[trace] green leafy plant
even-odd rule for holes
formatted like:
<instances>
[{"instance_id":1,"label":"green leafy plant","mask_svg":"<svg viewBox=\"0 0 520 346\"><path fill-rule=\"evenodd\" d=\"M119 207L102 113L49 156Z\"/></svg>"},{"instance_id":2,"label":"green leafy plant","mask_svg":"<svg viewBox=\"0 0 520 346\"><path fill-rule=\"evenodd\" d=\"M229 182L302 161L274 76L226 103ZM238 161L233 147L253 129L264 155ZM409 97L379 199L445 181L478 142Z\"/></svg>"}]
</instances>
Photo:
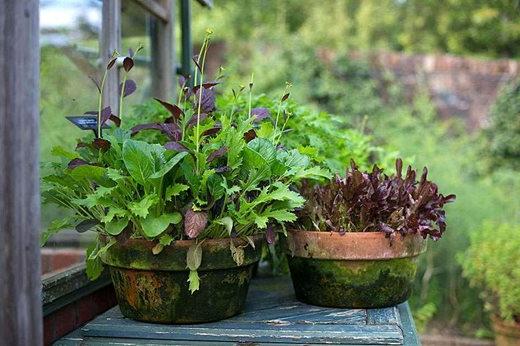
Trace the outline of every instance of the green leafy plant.
<instances>
[{"instance_id":1,"label":"green leafy plant","mask_svg":"<svg viewBox=\"0 0 520 346\"><path fill-rule=\"evenodd\" d=\"M500 94L497 100L491 109L490 118L490 126L486 129L484 133L487 140L486 152L490 162L490 166L494 167L498 166L515 169L520 168L520 119L519 115L520 111L520 84L518 81L505 87Z\"/></svg>"},{"instance_id":2,"label":"green leafy plant","mask_svg":"<svg viewBox=\"0 0 520 346\"><path fill-rule=\"evenodd\" d=\"M107 129L105 135L98 129L95 138L80 141L73 152L59 147L53 152L62 158L62 162L51 164L53 173L43 178L44 198L74 211L73 216L54 222L41 238L44 243L55 232L72 226L81 232L91 229L97 231L99 236L95 247L89 249L89 273L94 277L100 273L99 257L112 245L130 238L142 238L156 242L152 253L157 254L174 241L184 239L197 239L187 255L190 289L193 293L199 286L198 268L202 258L201 242L209 238L244 238L254 247L253 236L265 233L268 240L272 239L275 232L284 229L284 223L296 220L295 210L303 206L304 200L293 187L304 179L324 180L329 177L328 171L313 166L310 159L296 149L291 149L279 144L286 124L276 120L270 133L262 135L260 130L263 121L272 121L264 114L280 112L290 94L285 92L274 109L252 108L252 80L247 89L233 90L235 104L231 111L218 109L215 103L215 88L220 82L204 82L204 68L209 34L198 57L193 58L197 69L192 82L182 76L177 104L156 100L165 110L155 121L134 125L131 129L119 128ZM244 259L244 249L230 241L230 254L239 266ZM99 119L102 124L109 119L107 108L100 107ZM132 124L132 117L125 114L125 125ZM125 85L126 76L120 90L124 93ZM114 64L112 59L106 68ZM104 91L101 82L100 95ZM114 121L115 126L122 121Z\"/></svg>"},{"instance_id":3,"label":"green leafy plant","mask_svg":"<svg viewBox=\"0 0 520 346\"><path fill-rule=\"evenodd\" d=\"M520 258L519 254L520 244L520 227L516 224L485 222L479 232L474 232L471 238L471 244L467 252L461 257L465 276L470 279L471 284L482 289L481 298L485 300L487 310L505 320L520 322L520 288L518 284L520 280Z\"/></svg>"}]
</instances>

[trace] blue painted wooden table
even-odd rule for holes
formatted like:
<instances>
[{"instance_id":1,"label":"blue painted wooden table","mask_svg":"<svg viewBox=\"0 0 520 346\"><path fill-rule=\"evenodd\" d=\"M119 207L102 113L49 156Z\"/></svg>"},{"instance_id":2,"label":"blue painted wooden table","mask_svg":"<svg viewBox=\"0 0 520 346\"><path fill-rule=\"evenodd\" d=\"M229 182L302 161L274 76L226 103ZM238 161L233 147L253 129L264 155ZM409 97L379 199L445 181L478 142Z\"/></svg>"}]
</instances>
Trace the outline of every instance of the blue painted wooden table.
<instances>
[{"instance_id":1,"label":"blue painted wooden table","mask_svg":"<svg viewBox=\"0 0 520 346\"><path fill-rule=\"evenodd\" d=\"M123 318L117 306L113 308L57 342L54 345L126 345L131 344L162 345L216 345L241 344L256 345L271 344L286 345L303 344L310 345L329 344L352 345L420 345L408 305L402 304L396 307L381 309L337 309L312 306L297 302L289 277L277 278L256 278L252 282L245 311L234 318L212 323L192 325L163 325L138 322Z\"/></svg>"}]
</instances>

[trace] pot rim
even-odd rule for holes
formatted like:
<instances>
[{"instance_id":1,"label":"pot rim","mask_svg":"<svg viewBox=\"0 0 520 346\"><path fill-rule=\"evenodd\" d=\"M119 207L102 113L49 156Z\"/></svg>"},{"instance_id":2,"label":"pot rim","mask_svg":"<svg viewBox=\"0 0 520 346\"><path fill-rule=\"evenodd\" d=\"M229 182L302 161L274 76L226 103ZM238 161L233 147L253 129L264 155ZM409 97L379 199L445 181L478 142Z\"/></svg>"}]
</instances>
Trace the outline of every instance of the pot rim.
<instances>
[{"instance_id":1,"label":"pot rim","mask_svg":"<svg viewBox=\"0 0 520 346\"><path fill-rule=\"evenodd\" d=\"M382 232L349 232L342 234L338 232L314 231L306 231L290 229L287 235L288 254L297 257L318 259L341 260L386 260L400 258L416 257L426 251L427 240L418 234L403 236L399 234L392 239L388 238L386 233Z\"/></svg>"},{"instance_id":2,"label":"pot rim","mask_svg":"<svg viewBox=\"0 0 520 346\"><path fill-rule=\"evenodd\" d=\"M171 245L165 246L159 254L155 255L152 252L152 248L158 243L145 239L140 238L136 239L129 239L123 243L117 242L104 253L101 257L102 262L109 266L126 269L154 271L190 271L186 267L186 256L189 248L196 243L196 239L174 241ZM255 245L255 249L252 248L248 241L242 238L233 238L229 237L223 238L209 238L201 243L202 251L202 261L198 271L225 269L246 266L256 262L260 259L261 248L263 239L263 234L250 235ZM229 245L232 239L236 247L244 246L244 258L242 265L237 265L232 257ZM212 260L215 256L221 260Z\"/></svg>"},{"instance_id":3,"label":"pot rim","mask_svg":"<svg viewBox=\"0 0 520 346\"><path fill-rule=\"evenodd\" d=\"M241 237L234 238L230 237L226 237L222 238L208 238L200 240L195 238L193 239L173 240L172 243L167 247L188 248L195 243L199 241L203 247L216 246L223 243L229 244L231 239L238 242L242 242L245 240ZM157 243L151 240L146 239L142 238L130 238L124 242L120 242L116 243L123 247L129 247L133 245L142 244L150 247L150 249L154 247ZM249 236L255 241L260 240L263 236L263 234L255 234Z\"/></svg>"}]
</instances>

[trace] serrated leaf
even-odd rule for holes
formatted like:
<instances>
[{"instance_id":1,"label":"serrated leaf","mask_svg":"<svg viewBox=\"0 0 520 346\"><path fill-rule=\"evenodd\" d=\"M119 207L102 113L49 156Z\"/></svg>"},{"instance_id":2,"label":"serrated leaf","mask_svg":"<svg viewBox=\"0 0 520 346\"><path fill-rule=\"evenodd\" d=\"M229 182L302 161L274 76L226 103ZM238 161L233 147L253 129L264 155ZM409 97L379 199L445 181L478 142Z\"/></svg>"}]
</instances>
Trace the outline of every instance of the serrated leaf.
<instances>
[{"instance_id":1,"label":"serrated leaf","mask_svg":"<svg viewBox=\"0 0 520 346\"><path fill-rule=\"evenodd\" d=\"M200 279L196 270L195 271L191 270L189 274L188 280L190 293L192 294L200 288Z\"/></svg>"},{"instance_id":2,"label":"serrated leaf","mask_svg":"<svg viewBox=\"0 0 520 346\"><path fill-rule=\"evenodd\" d=\"M263 229L267 227L268 217L264 215L256 215L254 221L255 223L258 228Z\"/></svg>"},{"instance_id":3,"label":"serrated leaf","mask_svg":"<svg viewBox=\"0 0 520 346\"><path fill-rule=\"evenodd\" d=\"M146 196L140 201L136 202L130 202L128 205L129 210L136 216L143 218L147 217L149 213L149 209L160 200L156 194L150 194Z\"/></svg>"},{"instance_id":4,"label":"serrated leaf","mask_svg":"<svg viewBox=\"0 0 520 346\"><path fill-rule=\"evenodd\" d=\"M187 266L185 267L192 271L195 271L200 267L202 259L202 250L201 243L197 243L190 246L188 250L186 260Z\"/></svg>"},{"instance_id":5,"label":"serrated leaf","mask_svg":"<svg viewBox=\"0 0 520 346\"><path fill-rule=\"evenodd\" d=\"M165 196L165 200L167 201L171 201L173 197L177 197L180 193L189 189L189 186L184 184L176 183L178 184L171 185L166 188Z\"/></svg>"},{"instance_id":6,"label":"serrated leaf","mask_svg":"<svg viewBox=\"0 0 520 346\"><path fill-rule=\"evenodd\" d=\"M109 234L115 236L120 234L125 228L128 225L129 221L126 217L121 219L115 219L105 224L105 231Z\"/></svg>"},{"instance_id":7,"label":"serrated leaf","mask_svg":"<svg viewBox=\"0 0 520 346\"><path fill-rule=\"evenodd\" d=\"M297 217L294 213L291 212L286 210L273 210L263 214L266 216L274 219L280 223L296 221Z\"/></svg>"},{"instance_id":8,"label":"serrated leaf","mask_svg":"<svg viewBox=\"0 0 520 346\"><path fill-rule=\"evenodd\" d=\"M233 228L233 221L231 217L223 217L223 218L215 220L213 221L216 223L225 226L227 231L230 236Z\"/></svg>"},{"instance_id":9,"label":"serrated leaf","mask_svg":"<svg viewBox=\"0 0 520 346\"><path fill-rule=\"evenodd\" d=\"M169 246L172 242L175 239L169 234L163 234L159 239L159 243L164 246Z\"/></svg>"},{"instance_id":10,"label":"serrated leaf","mask_svg":"<svg viewBox=\"0 0 520 346\"><path fill-rule=\"evenodd\" d=\"M145 235L149 238L153 238L161 234L167 229L170 224L176 224L180 222L182 218L180 213L175 212L170 214L163 214L159 216L155 216L151 215L145 218L140 220L141 226Z\"/></svg>"},{"instance_id":11,"label":"serrated leaf","mask_svg":"<svg viewBox=\"0 0 520 346\"><path fill-rule=\"evenodd\" d=\"M100 222L107 223L112 221L114 217L119 216L117 217L122 217L126 216L127 212L127 211L118 207L117 207L112 206L108 208L108 212L107 213L101 220L102 221Z\"/></svg>"}]
</instances>

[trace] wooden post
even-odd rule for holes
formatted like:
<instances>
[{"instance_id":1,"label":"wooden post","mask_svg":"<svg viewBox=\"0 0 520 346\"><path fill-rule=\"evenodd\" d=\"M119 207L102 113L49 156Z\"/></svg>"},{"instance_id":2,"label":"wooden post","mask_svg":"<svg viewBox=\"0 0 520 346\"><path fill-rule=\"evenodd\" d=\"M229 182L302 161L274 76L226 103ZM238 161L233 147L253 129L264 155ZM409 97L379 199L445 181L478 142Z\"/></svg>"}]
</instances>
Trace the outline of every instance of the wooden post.
<instances>
[{"instance_id":1,"label":"wooden post","mask_svg":"<svg viewBox=\"0 0 520 346\"><path fill-rule=\"evenodd\" d=\"M40 224L39 171L39 0L0 0L0 245L0 343L4 345L42 345L42 321L41 276L39 242Z\"/></svg>"},{"instance_id":2,"label":"wooden post","mask_svg":"<svg viewBox=\"0 0 520 346\"><path fill-rule=\"evenodd\" d=\"M174 59L175 55L174 34L174 23L175 1L169 0L155 0L164 8L168 14L168 22L165 22L149 14L149 33L151 45L151 96L165 100L172 99L175 94L175 76Z\"/></svg>"},{"instance_id":3,"label":"wooden post","mask_svg":"<svg viewBox=\"0 0 520 346\"><path fill-rule=\"evenodd\" d=\"M102 11L102 22L100 42L100 52L101 66L102 72L115 50L120 50L121 42L121 0L103 0ZM103 102L103 107L110 106L113 114L119 114L119 87L120 81L118 68L113 67L109 72L105 84Z\"/></svg>"}]
</instances>

